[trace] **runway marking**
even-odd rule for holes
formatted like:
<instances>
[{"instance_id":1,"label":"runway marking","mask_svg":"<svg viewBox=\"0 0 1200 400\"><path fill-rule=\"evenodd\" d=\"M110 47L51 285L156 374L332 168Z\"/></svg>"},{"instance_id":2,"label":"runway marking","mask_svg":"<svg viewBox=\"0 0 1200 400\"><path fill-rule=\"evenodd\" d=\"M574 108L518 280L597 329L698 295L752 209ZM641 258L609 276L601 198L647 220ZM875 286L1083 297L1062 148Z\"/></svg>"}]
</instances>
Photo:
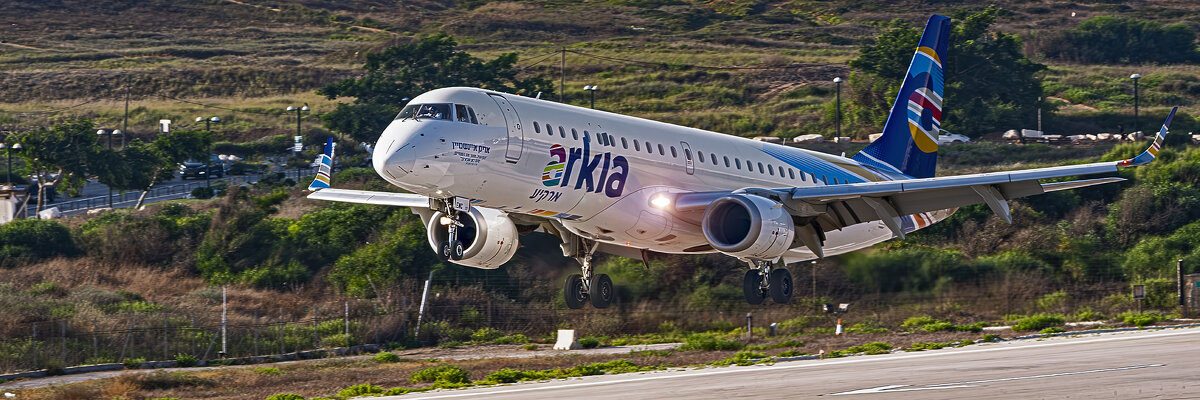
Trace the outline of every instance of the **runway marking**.
<instances>
[{"instance_id":1,"label":"runway marking","mask_svg":"<svg viewBox=\"0 0 1200 400\"><path fill-rule=\"evenodd\" d=\"M1185 331L1158 333L1146 335L1107 337L1086 340L1045 343L1021 346L1002 347L966 350L960 349L949 352L927 352L875 357L858 357L846 359L825 360L793 364L758 365L747 367L727 367L728 369L698 372L689 371L676 375L653 376L586 382L556 381L568 385L537 386L529 387L514 387L497 390L482 389L478 391L466 389L460 392L446 393L435 393L420 397L400 396L379 397L380 400L399 400L436 399L470 397L548 390L629 383L653 380L660 380L740 373L757 373L766 370L780 370L822 367L832 365L899 360L1000 351L1004 351L1069 345L1158 338L1163 337L1200 334L1200 328ZM539 382L522 383L531 385Z\"/></svg>"},{"instance_id":2,"label":"runway marking","mask_svg":"<svg viewBox=\"0 0 1200 400\"><path fill-rule=\"evenodd\" d=\"M917 386L905 385L890 385L844 392L827 394L821 396L832 396L897 392L927 390L966 388L979 387L976 384L1021 380L1046 378L1096 373L1129 370L1165 366L1165 364L1152 364L1148 365L1143 365L1062 373L1037 375L1031 376L1003 378L962 382L939 384Z\"/></svg>"}]
</instances>

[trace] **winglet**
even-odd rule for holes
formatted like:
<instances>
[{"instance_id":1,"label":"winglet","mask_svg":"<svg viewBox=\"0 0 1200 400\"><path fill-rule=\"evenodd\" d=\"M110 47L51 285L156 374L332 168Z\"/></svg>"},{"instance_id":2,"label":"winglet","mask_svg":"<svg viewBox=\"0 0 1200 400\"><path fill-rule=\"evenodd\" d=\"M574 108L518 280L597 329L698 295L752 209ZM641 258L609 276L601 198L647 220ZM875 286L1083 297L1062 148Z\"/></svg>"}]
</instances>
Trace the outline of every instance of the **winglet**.
<instances>
[{"instance_id":1,"label":"winglet","mask_svg":"<svg viewBox=\"0 0 1200 400\"><path fill-rule=\"evenodd\" d=\"M326 143L320 160L317 174L314 180L307 188L312 191L329 188L331 181L330 177L335 144L332 138L329 138Z\"/></svg>"},{"instance_id":2,"label":"winglet","mask_svg":"<svg viewBox=\"0 0 1200 400\"><path fill-rule=\"evenodd\" d=\"M1124 160L1117 162L1117 167L1133 167L1147 164L1153 161L1157 156L1168 132L1169 127L1178 108L1177 106L1172 109L1157 134L1153 142L1149 148L1134 158Z\"/></svg>"}]
</instances>

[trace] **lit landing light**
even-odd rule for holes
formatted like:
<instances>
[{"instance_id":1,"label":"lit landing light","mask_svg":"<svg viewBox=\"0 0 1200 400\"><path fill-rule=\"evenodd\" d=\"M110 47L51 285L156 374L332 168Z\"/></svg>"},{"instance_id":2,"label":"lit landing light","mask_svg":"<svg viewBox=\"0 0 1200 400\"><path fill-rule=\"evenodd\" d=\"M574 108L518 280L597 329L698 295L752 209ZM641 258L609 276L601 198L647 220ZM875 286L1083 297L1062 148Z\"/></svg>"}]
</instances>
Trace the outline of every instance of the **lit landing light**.
<instances>
[{"instance_id":1,"label":"lit landing light","mask_svg":"<svg viewBox=\"0 0 1200 400\"><path fill-rule=\"evenodd\" d=\"M653 207L660 209L664 209L671 204L671 199L664 195L659 194L652 197L650 202Z\"/></svg>"},{"instance_id":2,"label":"lit landing light","mask_svg":"<svg viewBox=\"0 0 1200 400\"><path fill-rule=\"evenodd\" d=\"M448 217L444 216L443 216L439 218L439 223L444 226L448 226L452 224L453 220Z\"/></svg>"}]
</instances>

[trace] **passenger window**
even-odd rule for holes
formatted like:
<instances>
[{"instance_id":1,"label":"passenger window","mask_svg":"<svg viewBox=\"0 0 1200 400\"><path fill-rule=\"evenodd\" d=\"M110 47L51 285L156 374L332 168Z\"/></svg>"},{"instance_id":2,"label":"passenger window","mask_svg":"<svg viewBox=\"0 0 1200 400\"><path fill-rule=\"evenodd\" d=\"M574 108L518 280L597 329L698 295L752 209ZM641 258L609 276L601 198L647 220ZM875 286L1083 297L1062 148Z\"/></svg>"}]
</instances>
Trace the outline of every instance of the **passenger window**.
<instances>
[{"instance_id":1,"label":"passenger window","mask_svg":"<svg viewBox=\"0 0 1200 400\"><path fill-rule=\"evenodd\" d=\"M579 140L579 137L577 132L575 128L572 128L571 131L573 140Z\"/></svg>"},{"instance_id":2,"label":"passenger window","mask_svg":"<svg viewBox=\"0 0 1200 400\"><path fill-rule=\"evenodd\" d=\"M623 149L627 149L629 148L627 140L625 137L621 137L621 142Z\"/></svg>"},{"instance_id":3,"label":"passenger window","mask_svg":"<svg viewBox=\"0 0 1200 400\"><path fill-rule=\"evenodd\" d=\"M809 175L811 176L812 180L812 182L817 183L818 183L818 181L817 177L815 173L810 173Z\"/></svg>"},{"instance_id":4,"label":"passenger window","mask_svg":"<svg viewBox=\"0 0 1200 400\"><path fill-rule=\"evenodd\" d=\"M465 105L455 104L455 112L458 122L470 123L470 119L469 114Z\"/></svg>"},{"instance_id":5,"label":"passenger window","mask_svg":"<svg viewBox=\"0 0 1200 400\"><path fill-rule=\"evenodd\" d=\"M703 152L701 151L697 151L697 155L700 163L704 163L705 162L705 158Z\"/></svg>"},{"instance_id":6,"label":"passenger window","mask_svg":"<svg viewBox=\"0 0 1200 400\"><path fill-rule=\"evenodd\" d=\"M533 124L533 125L535 129L535 133L540 133L540 126L535 120Z\"/></svg>"},{"instance_id":7,"label":"passenger window","mask_svg":"<svg viewBox=\"0 0 1200 400\"><path fill-rule=\"evenodd\" d=\"M552 136L554 132L553 133L553 129L550 124L546 124L545 126L547 133L547 134Z\"/></svg>"},{"instance_id":8,"label":"passenger window","mask_svg":"<svg viewBox=\"0 0 1200 400\"><path fill-rule=\"evenodd\" d=\"M780 166L779 168L778 166L779 176L782 177L784 176L784 167Z\"/></svg>"},{"instance_id":9,"label":"passenger window","mask_svg":"<svg viewBox=\"0 0 1200 400\"><path fill-rule=\"evenodd\" d=\"M565 139L566 135L565 136L565 131L563 127L559 126L558 129L559 133L561 138Z\"/></svg>"},{"instance_id":10,"label":"passenger window","mask_svg":"<svg viewBox=\"0 0 1200 400\"><path fill-rule=\"evenodd\" d=\"M765 173L763 164L760 161L758 164L757 162L758 169L760 173L761 174Z\"/></svg>"},{"instance_id":11,"label":"passenger window","mask_svg":"<svg viewBox=\"0 0 1200 400\"><path fill-rule=\"evenodd\" d=\"M634 138L633 142L634 146L634 150L640 152L640 144L638 140Z\"/></svg>"},{"instance_id":12,"label":"passenger window","mask_svg":"<svg viewBox=\"0 0 1200 400\"><path fill-rule=\"evenodd\" d=\"M794 173L794 170L790 169L787 170L790 179L794 180L796 177Z\"/></svg>"},{"instance_id":13,"label":"passenger window","mask_svg":"<svg viewBox=\"0 0 1200 400\"><path fill-rule=\"evenodd\" d=\"M670 146L670 150L673 158L678 158L678 155L675 147L674 146Z\"/></svg>"},{"instance_id":14,"label":"passenger window","mask_svg":"<svg viewBox=\"0 0 1200 400\"><path fill-rule=\"evenodd\" d=\"M664 148L662 144L658 144L657 146L659 154L665 156L665 153Z\"/></svg>"},{"instance_id":15,"label":"passenger window","mask_svg":"<svg viewBox=\"0 0 1200 400\"><path fill-rule=\"evenodd\" d=\"M741 161L742 160L738 159L733 160L735 161L736 168L739 170L742 168L741 165Z\"/></svg>"},{"instance_id":16,"label":"passenger window","mask_svg":"<svg viewBox=\"0 0 1200 400\"><path fill-rule=\"evenodd\" d=\"M770 165L768 165L767 168L768 174L772 176L776 175L775 174L774 171L775 171L774 167Z\"/></svg>"},{"instance_id":17,"label":"passenger window","mask_svg":"<svg viewBox=\"0 0 1200 400\"><path fill-rule=\"evenodd\" d=\"M653 154L654 151L652 147L653 147L651 143L647 141L646 146L647 151L649 154Z\"/></svg>"},{"instance_id":18,"label":"passenger window","mask_svg":"<svg viewBox=\"0 0 1200 400\"><path fill-rule=\"evenodd\" d=\"M730 162L728 156L723 156L723 159L725 167L728 168L730 167Z\"/></svg>"},{"instance_id":19,"label":"passenger window","mask_svg":"<svg viewBox=\"0 0 1200 400\"><path fill-rule=\"evenodd\" d=\"M824 182L827 186L829 183L828 179L826 175L822 174L822 182Z\"/></svg>"}]
</instances>

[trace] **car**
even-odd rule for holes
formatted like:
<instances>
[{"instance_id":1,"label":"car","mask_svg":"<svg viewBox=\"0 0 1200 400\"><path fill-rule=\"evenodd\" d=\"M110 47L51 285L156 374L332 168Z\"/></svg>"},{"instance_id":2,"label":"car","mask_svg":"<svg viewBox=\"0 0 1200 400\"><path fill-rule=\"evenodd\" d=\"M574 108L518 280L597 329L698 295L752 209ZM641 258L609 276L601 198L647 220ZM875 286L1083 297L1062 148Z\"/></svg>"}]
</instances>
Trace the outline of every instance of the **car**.
<instances>
[{"instance_id":1,"label":"car","mask_svg":"<svg viewBox=\"0 0 1200 400\"><path fill-rule=\"evenodd\" d=\"M180 173L181 179L186 180L190 178L203 179L207 177L224 177L224 169L221 163L210 164L206 167L204 163L192 161L188 161L180 165Z\"/></svg>"},{"instance_id":2,"label":"car","mask_svg":"<svg viewBox=\"0 0 1200 400\"><path fill-rule=\"evenodd\" d=\"M941 130L938 139L938 145L953 145L966 143L970 143L970 138L964 135L951 133L950 131Z\"/></svg>"}]
</instances>

